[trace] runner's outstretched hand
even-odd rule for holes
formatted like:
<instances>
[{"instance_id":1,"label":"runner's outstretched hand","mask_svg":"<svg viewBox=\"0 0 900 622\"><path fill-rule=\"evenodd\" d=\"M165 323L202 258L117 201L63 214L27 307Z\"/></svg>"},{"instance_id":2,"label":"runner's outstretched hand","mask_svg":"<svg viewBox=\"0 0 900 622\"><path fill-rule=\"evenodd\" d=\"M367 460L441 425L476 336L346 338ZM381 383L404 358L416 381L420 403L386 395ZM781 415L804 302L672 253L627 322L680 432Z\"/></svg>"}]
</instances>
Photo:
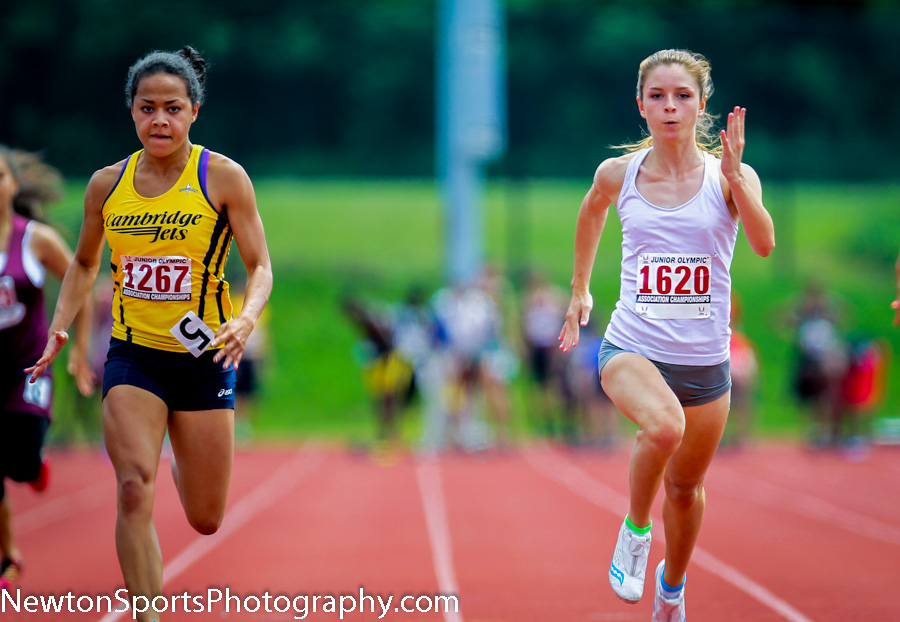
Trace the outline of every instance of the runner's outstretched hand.
<instances>
[{"instance_id":1,"label":"runner's outstretched hand","mask_svg":"<svg viewBox=\"0 0 900 622\"><path fill-rule=\"evenodd\" d=\"M560 347L566 353L572 348L577 346L579 337L579 326L586 326L589 320L589 315L593 305L592 296L587 290L581 291L574 291L566 315L565 322L559 335Z\"/></svg>"},{"instance_id":2,"label":"runner's outstretched hand","mask_svg":"<svg viewBox=\"0 0 900 622\"><path fill-rule=\"evenodd\" d=\"M56 358L69 339L68 333L64 331L58 331L49 336L47 345L40 359L31 367L24 369L25 373L30 373L31 375L29 382L33 383L44 374L49 366Z\"/></svg>"}]
</instances>

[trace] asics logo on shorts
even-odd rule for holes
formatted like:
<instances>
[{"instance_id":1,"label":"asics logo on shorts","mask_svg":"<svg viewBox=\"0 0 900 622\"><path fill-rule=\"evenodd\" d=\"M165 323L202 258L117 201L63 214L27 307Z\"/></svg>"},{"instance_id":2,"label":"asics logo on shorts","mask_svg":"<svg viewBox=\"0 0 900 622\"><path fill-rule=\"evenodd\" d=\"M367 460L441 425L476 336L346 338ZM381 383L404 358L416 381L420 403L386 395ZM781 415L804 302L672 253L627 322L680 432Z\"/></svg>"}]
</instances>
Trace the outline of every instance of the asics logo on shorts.
<instances>
[{"instance_id":1,"label":"asics logo on shorts","mask_svg":"<svg viewBox=\"0 0 900 622\"><path fill-rule=\"evenodd\" d=\"M232 387L228 389L221 389L218 393L218 397L230 396L233 392L233 391Z\"/></svg>"}]
</instances>

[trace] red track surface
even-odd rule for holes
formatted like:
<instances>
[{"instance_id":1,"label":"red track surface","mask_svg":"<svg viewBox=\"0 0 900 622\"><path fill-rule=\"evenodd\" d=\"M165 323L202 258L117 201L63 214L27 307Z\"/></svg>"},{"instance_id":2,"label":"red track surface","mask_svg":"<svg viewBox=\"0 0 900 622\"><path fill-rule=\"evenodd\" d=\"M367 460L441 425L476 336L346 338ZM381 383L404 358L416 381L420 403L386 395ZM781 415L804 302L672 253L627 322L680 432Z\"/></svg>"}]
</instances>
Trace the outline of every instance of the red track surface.
<instances>
[{"instance_id":1,"label":"red track surface","mask_svg":"<svg viewBox=\"0 0 900 622\"><path fill-rule=\"evenodd\" d=\"M603 454L537 446L509 453L421 460L405 455L388 464L340 450L309 446L296 450L247 450L237 452L228 513L219 534L201 538L185 521L165 463L159 470L155 517L166 566L164 592L205 597L210 588L246 596L353 595L394 596L384 620L493 622L502 621L650 621L652 578L641 604L627 606L612 595L606 576L617 529L626 510L628 449ZM900 493L900 448L874 448L864 461L851 462L834 453L817 453L785 446L766 446L718 455L707 480L708 511L686 586L690 622L829 622L900 621ZM22 595L113 595L122 585L114 548L115 492L111 467L99 452L53 452L53 478L48 492L37 496L28 487L8 485L26 570L19 585ZM166 622L229 620L293 620L303 612L249 612L219 603L211 612L184 612L182 599L179 612L161 615ZM459 614L395 612L401 597L457 592ZM3 622L25 620L129 620L131 613L110 616L96 613L15 613L7 600ZM665 538L657 506L649 575L663 554ZM382 608L375 600L375 612L345 614L345 620L377 620ZM339 613L322 612L322 599L315 614L308 610L307 620L339 620Z\"/></svg>"}]
</instances>

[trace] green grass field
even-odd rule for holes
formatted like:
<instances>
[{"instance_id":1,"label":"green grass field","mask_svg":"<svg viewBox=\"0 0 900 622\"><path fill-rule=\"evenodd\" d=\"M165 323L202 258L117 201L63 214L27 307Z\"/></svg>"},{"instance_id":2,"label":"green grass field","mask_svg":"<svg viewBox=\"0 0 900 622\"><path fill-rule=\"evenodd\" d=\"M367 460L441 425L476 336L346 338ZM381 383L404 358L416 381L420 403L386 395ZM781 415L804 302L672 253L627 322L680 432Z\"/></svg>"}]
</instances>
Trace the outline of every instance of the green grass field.
<instances>
[{"instance_id":1,"label":"green grass field","mask_svg":"<svg viewBox=\"0 0 900 622\"><path fill-rule=\"evenodd\" d=\"M346 292L397 302L411 284L418 284L433 292L441 284L443 271L442 213L436 185L431 180L289 179L260 179L255 182L274 267L275 285L269 308L273 351L267 367L256 433L269 439L316 435L362 442L372 436L373 414L353 352L359 336L340 311L336 302ZM762 434L799 434L804 422L790 395L790 334L780 326L783 311L808 277L817 278L845 302L850 312L847 329L882 338L896 350L897 336L889 306L895 292L893 265L900 243L900 185L810 185L767 185L766 203L775 221L778 246L770 258L755 257L741 234L733 266L734 285L746 307L745 331L756 343L762 356L764 377L759 399L756 428ZM484 215L487 258L505 272L518 274L525 268L538 268L564 288L570 279L575 218L588 181L531 180L512 185L496 181L488 187ZM605 320L617 297L621 234L614 210L601 241L592 282L596 316ZM65 203L54 207L51 217L73 242L81 219L80 196L84 185L71 184ZM891 364L887 391L877 415L898 414L900 372ZM514 386L517 430L527 434L527 382L521 377ZM234 252L228 279L241 281L244 271ZM60 435L66 435L66 406L57 404ZM409 434L414 433L415 421L408 421Z\"/></svg>"}]
</instances>

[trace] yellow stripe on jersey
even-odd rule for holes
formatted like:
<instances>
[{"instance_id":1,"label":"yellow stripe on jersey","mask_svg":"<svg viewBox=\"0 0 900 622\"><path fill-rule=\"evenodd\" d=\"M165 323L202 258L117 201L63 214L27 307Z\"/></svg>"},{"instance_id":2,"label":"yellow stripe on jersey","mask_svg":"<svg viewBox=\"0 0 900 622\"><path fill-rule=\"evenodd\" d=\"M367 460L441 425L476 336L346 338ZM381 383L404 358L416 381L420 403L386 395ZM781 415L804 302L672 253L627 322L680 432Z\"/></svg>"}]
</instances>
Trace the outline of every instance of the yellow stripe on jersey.
<instances>
[{"instance_id":1,"label":"yellow stripe on jersey","mask_svg":"<svg viewBox=\"0 0 900 622\"><path fill-rule=\"evenodd\" d=\"M190 311L194 311L213 331L233 316L228 284L223 277L232 236L226 214L217 211L210 203L206 189L206 170L209 152L199 145L194 145L188 163L175 185L159 197L149 198L139 195L134 187L135 168L143 150L133 153L126 162L116 185L104 203L102 210L106 237L111 250L111 266L115 291L112 310L114 321L112 334L115 338L158 349L179 352L188 351L169 331Z\"/></svg>"}]
</instances>

